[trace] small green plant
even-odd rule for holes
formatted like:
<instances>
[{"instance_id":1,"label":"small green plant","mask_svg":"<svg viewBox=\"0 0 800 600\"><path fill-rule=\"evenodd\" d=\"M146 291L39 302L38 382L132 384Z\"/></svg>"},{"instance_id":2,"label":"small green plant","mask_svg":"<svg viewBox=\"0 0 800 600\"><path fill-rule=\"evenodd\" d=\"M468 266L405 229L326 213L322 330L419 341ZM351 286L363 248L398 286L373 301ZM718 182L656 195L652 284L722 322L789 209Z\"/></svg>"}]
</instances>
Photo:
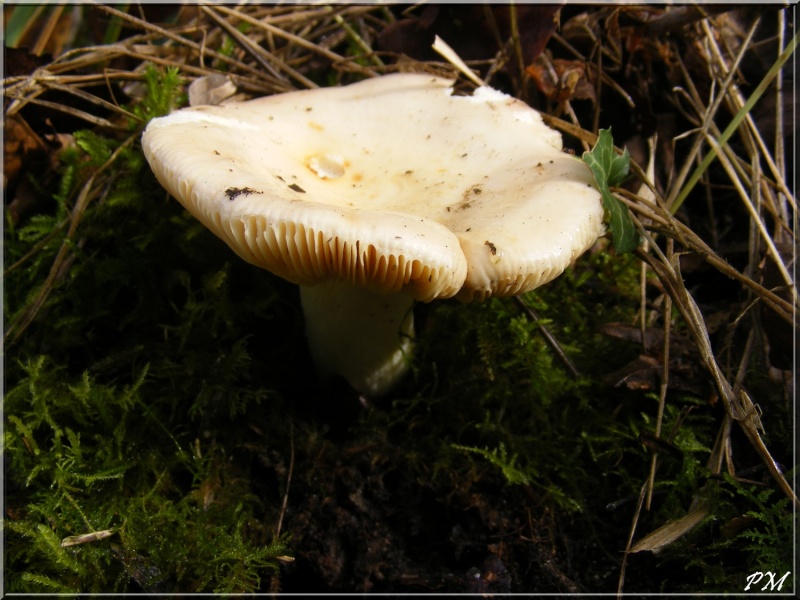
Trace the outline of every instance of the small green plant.
<instances>
[{"instance_id":1,"label":"small green plant","mask_svg":"<svg viewBox=\"0 0 800 600\"><path fill-rule=\"evenodd\" d=\"M506 480L509 484L530 484L530 477L516 465L518 457L516 454L509 456L504 443L500 443L498 447L491 451L487 449L468 447L456 444L451 445L455 449L464 452L476 454L482 457L501 470Z\"/></svg>"},{"instance_id":2,"label":"small green plant","mask_svg":"<svg viewBox=\"0 0 800 600\"><path fill-rule=\"evenodd\" d=\"M614 150L613 140L610 129L605 129L600 131L595 147L590 151L583 153L583 160L591 169L602 195L603 205L606 213L605 218L610 230L614 246L619 253L625 253L632 252L639 244L639 236L636 230L627 207L614 197L610 190L611 186L617 185L627 177L629 172L630 156L626 147L622 155L617 155Z\"/></svg>"},{"instance_id":3,"label":"small green plant","mask_svg":"<svg viewBox=\"0 0 800 600\"><path fill-rule=\"evenodd\" d=\"M726 473L725 480L733 489L733 500L743 500L745 506L752 507L744 513L744 521L749 524L739 532L736 537L745 541L744 548L751 554L755 570L770 571L781 573L793 570L793 549L792 540L796 523L793 516L790 499L771 488L760 489L736 481ZM731 495L730 491L726 490L727 495Z\"/></svg>"},{"instance_id":4,"label":"small green plant","mask_svg":"<svg viewBox=\"0 0 800 600\"><path fill-rule=\"evenodd\" d=\"M182 80L179 69L175 67L169 67L162 70L149 63L144 69L144 79L146 94L141 102L135 105L132 111L142 122L137 127L142 127L153 118L165 115L185 101L185 95L182 90Z\"/></svg>"}]
</instances>

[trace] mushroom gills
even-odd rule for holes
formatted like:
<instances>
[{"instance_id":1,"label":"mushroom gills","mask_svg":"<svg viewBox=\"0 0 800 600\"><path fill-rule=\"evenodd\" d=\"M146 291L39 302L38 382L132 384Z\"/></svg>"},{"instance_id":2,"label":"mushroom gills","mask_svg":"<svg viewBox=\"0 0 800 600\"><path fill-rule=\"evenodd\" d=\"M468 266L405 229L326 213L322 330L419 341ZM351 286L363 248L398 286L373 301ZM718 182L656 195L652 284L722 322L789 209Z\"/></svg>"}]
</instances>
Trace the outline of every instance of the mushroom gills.
<instances>
[{"instance_id":1,"label":"mushroom gills","mask_svg":"<svg viewBox=\"0 0 800 600\"><path fill-rule=\"evenodd\" d=\"M340 375L354 388L368 397L377 397L389 391L408 369L412 353L414 333L413 299L408 293L381 294L344 282L330 281L311 286L300 286L300 296L306 322L306 333L312 358L322 376Z\"/></svg>"}]
</instances>

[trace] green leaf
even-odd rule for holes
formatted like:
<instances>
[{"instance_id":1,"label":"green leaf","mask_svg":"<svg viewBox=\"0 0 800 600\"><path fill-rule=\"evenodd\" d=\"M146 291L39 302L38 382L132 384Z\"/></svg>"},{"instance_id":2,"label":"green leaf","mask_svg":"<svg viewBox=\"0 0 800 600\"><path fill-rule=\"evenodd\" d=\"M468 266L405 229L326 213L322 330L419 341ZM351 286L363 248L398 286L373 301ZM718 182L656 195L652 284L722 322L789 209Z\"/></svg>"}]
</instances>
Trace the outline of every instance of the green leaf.
<instances>
[{"instance_id":1,"label":"green leaf","mask_svg":"<svg viewBox=\"0 0 800 600\"><path fill-rule=\"evenodd\" d=\"M582 159L589 166L593 173L598 187L601 193L605 212L605 220L608 224L613 244L618 253L630 253L639 245L640 240L627 207L611 194L610 187L618 184L627 177L629 172L630 158L629 152L626 148L621 156L615 153L610 129L600 130L596 145L592 150L584 153Z\"/></svg>"}]
</instances>

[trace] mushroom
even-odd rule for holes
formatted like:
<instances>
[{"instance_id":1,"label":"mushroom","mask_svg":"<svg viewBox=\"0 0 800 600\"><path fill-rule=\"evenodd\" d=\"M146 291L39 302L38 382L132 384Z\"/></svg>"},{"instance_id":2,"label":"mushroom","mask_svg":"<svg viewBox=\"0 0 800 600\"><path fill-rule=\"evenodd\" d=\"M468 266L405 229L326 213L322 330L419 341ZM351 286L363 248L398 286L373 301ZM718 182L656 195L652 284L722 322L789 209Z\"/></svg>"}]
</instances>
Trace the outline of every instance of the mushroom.
<instances>
[{"instance_id":1,"label":"mushroom","mask_svg":"<svg viewBox=\"0 0 800 600\"><path fill-rule=\"evenodd\" d=\"M291 92L227 105L190 107L151 121L141 139L145 155L159 182L190 212L247 261L299 285L311 354L321 371L342 375L356 390L370 397L386 392L407 369L414 336L412 302L455 297L463 301L524 293L555 278L604 233L603 206L589 169L577 158L562 151L561 135L544 125L539 114L522 102L489 87L479 87L470 95L454 95L452 80L426 74L401 73L374 78L347 86Z\"/></svg>"}]
</instances>

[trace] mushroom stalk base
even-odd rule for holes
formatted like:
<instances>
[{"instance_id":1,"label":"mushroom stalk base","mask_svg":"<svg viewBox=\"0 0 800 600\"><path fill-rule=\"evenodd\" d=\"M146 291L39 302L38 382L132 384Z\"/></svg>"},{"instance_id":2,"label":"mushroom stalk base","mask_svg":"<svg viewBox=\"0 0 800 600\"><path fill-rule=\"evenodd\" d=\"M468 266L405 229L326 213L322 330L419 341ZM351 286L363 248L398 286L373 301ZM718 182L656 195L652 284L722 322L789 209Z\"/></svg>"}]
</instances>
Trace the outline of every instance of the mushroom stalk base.
<instances>
[{"instance_id":1,"label":"mushroom stalk base","mask_svg":"<svg viewBox=\"0 0 800 600\"><path fill-rule=\"evenodd\" d=\"M300 293L306 324L306 331L312 358L323 375L339 375L345 378L352 387L368 397L376 397L388 391L408 369L413 343L414 328L413 319L413 299L405 293L379 294L342 282L327 282L313 286L300 286Z\"/></svg>"}]
</instances>

